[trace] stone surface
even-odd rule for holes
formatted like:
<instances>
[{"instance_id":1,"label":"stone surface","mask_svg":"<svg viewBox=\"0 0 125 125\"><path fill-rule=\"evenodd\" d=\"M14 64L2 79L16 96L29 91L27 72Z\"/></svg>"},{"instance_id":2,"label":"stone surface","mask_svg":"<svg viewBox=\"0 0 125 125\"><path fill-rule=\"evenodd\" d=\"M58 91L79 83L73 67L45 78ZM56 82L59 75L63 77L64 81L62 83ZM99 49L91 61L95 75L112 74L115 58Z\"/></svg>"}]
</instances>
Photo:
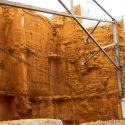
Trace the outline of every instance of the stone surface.
<instances>
[{"instance_id":1,"label":"stone surface","mask_svg":"<svg viewBox=\"0 0 125 125\"><path fill-rule=\"evenodd\" d=\"M109 121L100 121L87 123L79 124L82 125L125 125L125 120L111 120Z\"/></svg>"},{"instance_id":2,"label":"stone surface","mask_svg":"<svg viewBox=\"0 0 125 125\"><path fill-rule=\"evenodd\" d=\"M16 120L10 121L0 122L0 125L63 125L61 120L53 119L30 119L26 120Z\"/></svg>"}]
</instances>

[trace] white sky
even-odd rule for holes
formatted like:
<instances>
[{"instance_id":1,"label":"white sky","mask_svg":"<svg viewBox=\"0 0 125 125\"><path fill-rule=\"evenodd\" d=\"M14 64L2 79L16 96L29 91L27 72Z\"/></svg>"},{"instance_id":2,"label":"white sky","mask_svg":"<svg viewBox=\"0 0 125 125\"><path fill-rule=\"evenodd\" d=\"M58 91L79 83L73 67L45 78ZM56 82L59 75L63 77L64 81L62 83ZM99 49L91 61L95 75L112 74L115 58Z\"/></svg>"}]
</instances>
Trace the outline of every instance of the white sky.
<instances>
[{"instance_id":1,"label":"white sky","mask_svg":"<svg viewBox=\"0 0 125 125\"><path fill-rule=\"evenodd\" d=\"M103 7L104 8L114 17L118 17L119 16L125 15L125 0L97 0L98 4L99 2ZM31 5L40 7L48 9L50 9L58 11L65 11L65 10L58 1L59 0L10 0L8 1L13 1L22 3ZM92 1L94 0L74 0L74 6L80 4L81 4L81 5L84 9L88 11L89 9L89 14L93 17L103 19L108 19L109 17ZM68 7L70 10L70 0L62 0ZM50 15L45 15L48 16L52 16Z\"/></svg>"}]
</instances>

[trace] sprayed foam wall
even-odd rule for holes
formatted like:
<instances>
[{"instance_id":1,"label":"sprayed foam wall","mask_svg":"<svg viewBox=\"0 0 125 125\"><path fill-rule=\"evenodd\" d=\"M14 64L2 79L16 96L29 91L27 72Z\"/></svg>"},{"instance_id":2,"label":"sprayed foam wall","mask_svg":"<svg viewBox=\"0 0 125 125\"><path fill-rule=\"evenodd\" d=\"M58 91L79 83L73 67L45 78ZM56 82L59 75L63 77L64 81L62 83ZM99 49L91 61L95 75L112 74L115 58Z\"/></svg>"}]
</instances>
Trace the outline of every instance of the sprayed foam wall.
<instances>
[{"instance_id":1,"label":"sprayed foam wall","mask_svg":"<svg viewBox=\"0 0 125 125\"><path fill-rule=\"evenodd\" d=\"M74 20L66 17L56 16L51 21L39 14L30 11L1 6L0 9L0 48L2 48L8 53L22 60L21 61L1 51L0 54L0 120L7 120L31 118L48 118L61 119L65 125L75 125L81 123L100 120L121 119L117 80L116 69L112 63L106 58L102 52L99 53L84 66L80 65L99 49L97 47L90 39L90 43L84 43L84 38L87 38L87 36ZM112 25L107 25L105 26L99 26L93 34L93 35L102 47L103 46L113 43ZM125 88L124 73L124 65L125 67L124 58L124 51L125 47L123 25L120 21L117 25L120 57L122 66L122 81L123 93ZM111 47L105 50L115 61L114 48ZM75 13L80 14L79 8L75 8ZM26 65L23 61L28 63L31 65ZM87 30L91 31L94 28L90 28Z\"/></svg>"}]
</instances>

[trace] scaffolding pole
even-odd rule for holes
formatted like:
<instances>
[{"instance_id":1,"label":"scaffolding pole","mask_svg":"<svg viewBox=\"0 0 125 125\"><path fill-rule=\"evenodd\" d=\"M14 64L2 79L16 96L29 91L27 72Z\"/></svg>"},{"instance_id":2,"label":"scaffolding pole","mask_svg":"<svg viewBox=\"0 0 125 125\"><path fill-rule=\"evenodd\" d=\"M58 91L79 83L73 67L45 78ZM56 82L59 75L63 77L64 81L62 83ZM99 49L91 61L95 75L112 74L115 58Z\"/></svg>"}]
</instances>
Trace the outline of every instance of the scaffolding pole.
<instances>
[{"instance_id":1,"label":"scaffolding pole","mask_svg":"<svg viewBox=\"0 0 125 125\"><path fill-rule=\"evenodd\" d=\"M91 36L92 34L95 30L99 24L101 22L99 21L91 32ZM87 43L89 39L89 35L87 39L85 39L85 40Z\"/></svg>"},{"instance_id":2,"label":"scaffolding pole","mask_svg":"<svg viewBox=\"0 0 125 125\"><path fill-rule=\"evenodd\" d=\"M85 32L93 41L99 48L105 55L112 63L117 69L118 85L119 91L119 95L121 99L123 95L122 94L122 89L121 76L120 72L121 74L121 68L119 59L118 48L118 43L116 33L116 25L115 20L101 5L95 0L93 0L106 14L112 18L112 21L107 20L99 19L88 17L83 16L75 15L67 8L61 0L58 0L62 5L70 14L67 14L65 13L52 10L38 7L27 5L16 2L9 1L5 0L0 0L0 4L3 5L15 7L24 9L36 11L41 12L52 14L63 16L67 17L74 18L74 19L80 26ZM115 46L116 64L115 63L104 50L104 48L100 46L96 40L94 38L82 25L77 18L79 18L84 19L97 21L104 22L112 23L113 27L113 35ZM73 4L73 0L71 0L71 4L72 4ZM72 5L70 5L72 6L74 5Z\"/></svg>"},{"instance_id":3,"label":"scaffolding pole","mask_svg":"<svg viewBox=\"0 0 125 125\"><path fill-rule=\"evenodd\" d=\"M118 43L116 33L117 35L116 27L116 23L114 23L112 24L113 28L113 35L115 46L114 51L115 51L116 65L120 66L119 67L119 69L117 69L117 76L118 82L119 96L121 100L123 97L122 88L121 75L121 68L119 55L118 48Z\"/></svg>"},{"instance_id":4,"label":"scaffolding pole","mask_svg":"<svg viewBox=\"0 0 125 125\"><path fill-rule=\"evenodd\" d=\"M92 59L95 55L99 53L101 50L100 49L97 51L90 57L84 62L82 62L82 66L83 65L87 64L88 61ZM105 49L116 45L114 44L111 44L107 45L101 48Z\"/></svg>"},{"instance_id":5,"label":"scaffolding pole","mask_svg":"<svg viewBox=\"0 0 125 125\"><path fill-rule=\"evenodd\" d=\"M75 16L75 15L72 14L72 13L61 0L58 0L63 7L71 14L74 19L85 32L93 41L105 55L112 63L118 70L119 68L115 63L109 56L105 51L99 44L91 34L86 30Z\"/></svg>"},{"instance_id":6,"label":"scaffolding pole","mask_svg":"<svg viewBox=\"0 0 125 125\"><path fill-rule=\"evenodd\" d=\"M119 55L118 48L117 34L116 27L116 22L114 18L99 4L96 0L92 0L107 14L107 15L111 17L114 22L113 24L112 22L113 32L113 37L115 46L114 51L115 51L116 65L120 68L117 68L117 75L118 83L119 97L121 100L123 97L122 87L121 76L121 68Z\"/></svg>"},{"instance_id":7,"label":"scaffolding pole","mask_svg":"<svg viewBox=\"0 0 125 125\"><path fill-rule=\"evenodd\" d=\"M73 18L71 14L67 14L62 12L60 12L53 10L42 8L29 5L26 5L21 3L15 2L4 0L0 0L0 4L2 5L15 7L24 9L36 11L41 12L52 14L63 16ZM104 22L113 23L114 21L100 19L88 17L85 16L75 15L75 17L83 19L91 20Z\"/></svg>"},{"instance_id":8,"label":"scaffolding pole","mask_svg":"<svg viewBox=\"0 0 125 125\"><path fill-rule=\"evenodd\" d=\"M82 64L83 66L87 64L86 63L90 60L97 54L101 51L99 50L96 52L84 62L82 62Z\"/></svg>"}]
</instances>

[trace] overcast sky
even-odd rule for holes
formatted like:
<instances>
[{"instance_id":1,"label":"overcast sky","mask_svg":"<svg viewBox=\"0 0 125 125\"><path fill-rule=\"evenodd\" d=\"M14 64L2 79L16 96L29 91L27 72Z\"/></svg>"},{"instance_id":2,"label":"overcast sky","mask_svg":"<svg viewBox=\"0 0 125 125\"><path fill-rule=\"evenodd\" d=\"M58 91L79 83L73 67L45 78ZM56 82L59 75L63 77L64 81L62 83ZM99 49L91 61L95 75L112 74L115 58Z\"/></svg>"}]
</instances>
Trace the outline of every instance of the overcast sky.
<instances>
[{"instance_id":1,"label":"overcast sky","mask_svg":"<svg viewBox=\"0 0 125 125\"><path fill-rule=\"evenodd\" d=\"M97 2L101 4L113 17L117 17L120 16L125 15L125 0L97 0ZM48 9L50 9L58 11L65 11L65 10L60 4L58 1L59 0L10 0L8 1L13 1L22 3L31 5L40 7ZM91 16L94 17L102 19L108 19L109 17L102 11L101 10L93 1L94 0L74 0L73 3L74 1L74 6L80 4L81 4L82 7L87 11L88 11ZM68 7L70 10L70 0L62 0ZM52 16L50 15L45 15L48 16Z\"/></svg>"}]
</instances>

